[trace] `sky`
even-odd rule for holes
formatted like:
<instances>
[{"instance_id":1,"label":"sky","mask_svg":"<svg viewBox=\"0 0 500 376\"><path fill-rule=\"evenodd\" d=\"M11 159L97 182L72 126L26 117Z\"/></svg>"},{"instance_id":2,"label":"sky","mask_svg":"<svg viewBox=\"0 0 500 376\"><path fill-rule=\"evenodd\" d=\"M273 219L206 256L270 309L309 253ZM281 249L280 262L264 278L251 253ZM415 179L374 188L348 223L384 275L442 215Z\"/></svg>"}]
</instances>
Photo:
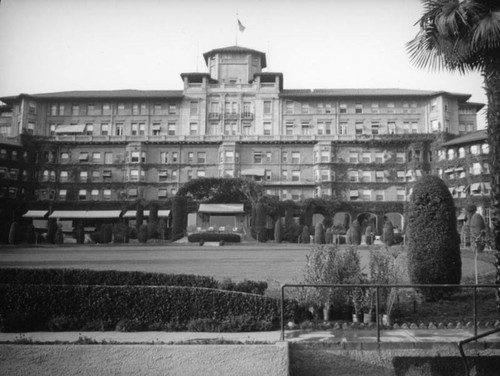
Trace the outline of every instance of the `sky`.
<instances>
[{"instance_id":1,"label":"sky","mask_svg":"<svg viewBox=\"0 0 500 376\"><path fill-rule=\"evenodd\" d=\"M409 58L404 45L418 33L417 21L424 10L420 0L129 0L0 0L0 97L26 93L31 94L75 90L107 90L128 89L151 90L182 90L181 72L208 72L202 53L218 48L239 45L266 53L268 67L264 71L284 73L284 89L396 88L446 91L471 94L470 101L487 103L480 73L461 74L445 72L433 72L415 67ZM485 115L483 110L478 118L479 127L484 127ZM238 29L237 19L245 26L244 32Z\"/></svg>"}]
</instances>

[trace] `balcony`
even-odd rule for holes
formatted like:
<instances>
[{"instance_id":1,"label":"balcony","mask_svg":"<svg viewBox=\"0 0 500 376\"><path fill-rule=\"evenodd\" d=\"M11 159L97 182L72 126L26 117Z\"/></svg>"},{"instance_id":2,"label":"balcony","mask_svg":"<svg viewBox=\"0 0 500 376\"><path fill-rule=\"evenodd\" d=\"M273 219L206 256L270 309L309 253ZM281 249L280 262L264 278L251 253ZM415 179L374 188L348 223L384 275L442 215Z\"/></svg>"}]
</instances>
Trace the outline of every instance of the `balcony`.
<instances>
[{"instance_id":1,"label":"balcony","mask_svg":"<svg viewBox=\"0 0 500 376\"><path fill-rule=\"evenodd\" d=\"M225 119L230 120L234 120L232 119L237 120L239 118L239 114L238 113L234 113L233 112L229 113L225 113L224 115Z\"/></svg>"},{"instance_id":2,"label":"balcony","mask_svg":"<svg viewBox=\"0 0 500 376\"><path fill-rule=\"evenodd\" d=\"M254 118L254 114L251 112L243 112L242 115L242 119L245 120L253 120Z\"/></svg>"},{"instance_id":3,"label":"balcony","mask_svg":"<svg viewBox=\"0 0 500 376\"><path fill-rule=\"evenodd\" d=\"M208 115L208 119L211 120L220 120L221 116L222 115L218 112L209 112Z\"/></svg>"}]
</instances>

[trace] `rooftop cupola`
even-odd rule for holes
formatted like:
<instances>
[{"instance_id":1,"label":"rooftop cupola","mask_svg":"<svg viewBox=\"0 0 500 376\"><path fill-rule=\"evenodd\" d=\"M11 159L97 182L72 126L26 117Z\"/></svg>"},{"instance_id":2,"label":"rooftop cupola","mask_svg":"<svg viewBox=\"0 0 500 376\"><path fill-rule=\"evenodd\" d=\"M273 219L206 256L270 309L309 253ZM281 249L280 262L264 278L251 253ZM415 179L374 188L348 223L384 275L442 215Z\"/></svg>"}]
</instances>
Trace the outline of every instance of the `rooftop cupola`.
<instances>
[{"instance_id":1,"label":"rooftop cupola","mask_svg":"<svg viewBox=\"0 0 500 376\"><path fill-rule=\"evenodd\" d=\"M262 69L266 67L266 55L262 52L238 46L233 46L224 48L214 49L203 54L204 58L209 69L210 78L222 83L243 84L251 82L254 78L254 75L262 72Z\"/></svg>"}]
</instances>

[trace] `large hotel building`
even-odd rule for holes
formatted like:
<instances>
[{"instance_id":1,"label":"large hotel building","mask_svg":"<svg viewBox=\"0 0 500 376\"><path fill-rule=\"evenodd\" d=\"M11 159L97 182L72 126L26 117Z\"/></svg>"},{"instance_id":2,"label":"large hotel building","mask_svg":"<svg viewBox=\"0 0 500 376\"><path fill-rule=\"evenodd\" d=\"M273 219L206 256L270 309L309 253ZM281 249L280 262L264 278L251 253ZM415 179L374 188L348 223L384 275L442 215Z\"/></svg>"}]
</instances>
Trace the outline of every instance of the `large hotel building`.
<instances>
[{"instance_id":1,"label":"large hotel building","mask_svg":"<svg viewBox=\"0 0 500 376\"><path fill-rule=\"evenodd\" d=\"M19 95L0 98L2 102L0 121L0 201L24 201L29 209L71 209L76 204L91 208L106 201L109 208L113 202L134 201L138 199L163 201L176 194L182 184L192 179L207 177L242 177L260 182L268 194L295 201L308 198L335 196L345 203L345 211L350 213L387 211L402 213L413 183L423 174L433 173L448 178L452 168L454 184L463 190L454 197L466 199L478 192L470 189L480 176L484 179L484 163L468 167L460 164L460 156L478 164L465 149L448 152L455 145L448 140L476 131L476 115L484 104L468 102L471 95L451 92L396 89L285 89L283 73L266 72L266 53L238 46L210 50L203 54L209 73L182 73L183 90L145 90L79 91ZM478 206L487 210L486 187L483 183ZM484 137L479 142L478 157L488 153ZM450 162L443 168L443 159Z\"/></svg>"}]
</instances>

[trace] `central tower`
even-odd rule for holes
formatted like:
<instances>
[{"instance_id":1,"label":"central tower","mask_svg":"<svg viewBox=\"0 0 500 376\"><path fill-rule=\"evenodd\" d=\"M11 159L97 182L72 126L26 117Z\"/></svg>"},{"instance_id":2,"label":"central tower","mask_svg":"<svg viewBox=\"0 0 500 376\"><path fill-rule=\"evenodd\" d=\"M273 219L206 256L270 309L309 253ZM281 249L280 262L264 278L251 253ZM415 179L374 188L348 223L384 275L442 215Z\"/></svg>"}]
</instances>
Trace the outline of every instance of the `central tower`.
<instances>
[{"instance_id":1,"label":"central tower","mask_svg":"<svg viewBox=\"0 0 500 376\"><path fill-rule=\"evenodd\" d=\"M241 84L246 84L253 81L255 74L262 72L262 69L266 67L266 54L255 50L237 46L231 47L221 48L212 50L203 54L204 58L209 69L210 78L220 83Z\"/></svg>"}]
</instances>

